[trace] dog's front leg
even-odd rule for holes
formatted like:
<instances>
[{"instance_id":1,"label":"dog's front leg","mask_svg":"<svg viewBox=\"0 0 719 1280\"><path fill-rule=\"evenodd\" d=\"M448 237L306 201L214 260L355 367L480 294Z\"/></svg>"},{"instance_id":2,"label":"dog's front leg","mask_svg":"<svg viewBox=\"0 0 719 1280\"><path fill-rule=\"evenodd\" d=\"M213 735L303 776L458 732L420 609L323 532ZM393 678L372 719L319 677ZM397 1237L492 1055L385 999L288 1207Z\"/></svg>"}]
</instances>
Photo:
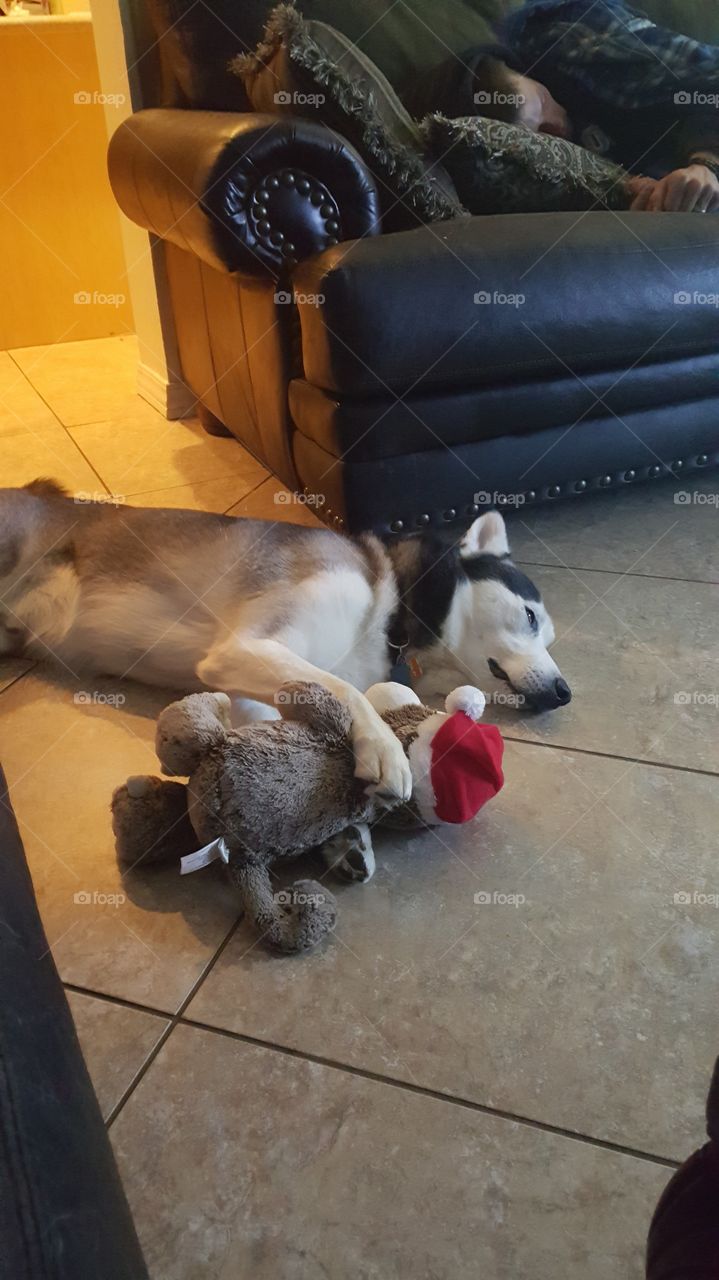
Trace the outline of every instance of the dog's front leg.
<instances>
[{"instance_id":1,"label":"dog's front leg","mask_svg":"<svg viewBox=\"0 0 719 1280\"><path fill-rule=\"evenodd\" d=\"M342 831L325 841L321 847L321 853L327 867L352 881L364 883L372 877L376 868L375 857L369 825L365 823L352 823Z\"/></svg>"},{"instance_id":2,"label":"dog's front leg","mask_svg":"<svg viewBox=\"0 0 719 1280\"><path fill-rule=\"evenodd\" d=\"M210 688L245 697L273 706L276 694L281 685L289 681L312 681L322 685L348 706L352 719L352 736L356 767L355 775L367 783L367 791L381 798L407 800L411 795L412 781L408 760L397 738L362 694L347 682L314 666L279 642L240 635L217 644L197 666L197 676Z\"/></svg>"}]
</instances>

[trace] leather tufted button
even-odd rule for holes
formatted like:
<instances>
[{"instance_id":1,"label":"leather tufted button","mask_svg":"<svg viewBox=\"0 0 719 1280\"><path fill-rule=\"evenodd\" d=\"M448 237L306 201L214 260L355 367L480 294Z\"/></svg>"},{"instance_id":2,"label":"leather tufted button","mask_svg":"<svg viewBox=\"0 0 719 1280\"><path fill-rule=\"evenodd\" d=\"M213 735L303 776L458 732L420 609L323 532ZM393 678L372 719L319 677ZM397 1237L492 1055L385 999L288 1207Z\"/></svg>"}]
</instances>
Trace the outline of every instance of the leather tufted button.
<instances>
[{"instance_id":1,"label":"leather tufted button","mask_svg":"<svg viewBox=\"0 0 719 1280\"><path fill-rule=\"evenodd\" d=\"M277 190L280 184L278 176L272 175L266 181L267 187L273 190Z\"/></svg>"},{"instance_id":2,"label":"leather tufted button","mask_svg":"<svg viewBox=\"0 0 719 1280\"><path fill-rule=\"evenodd\" d=\"M336 246L340 242L336 237L331 237L327 239L327 246L330 247Z\"/></svg>"},{"instance_id":3,"label":"leather tufted button","mask_svg":"<svg viewBox=\"0 0 719 1280\"><path fill-rule=\"evenodd\" d=\"M679 459L671 464L671 469L674 471L678 471L683 469L684 465L684 460Z\"/></svg>"},{"instance_id":4,"label":"leather tufted button","mask_svg":"<svg viewBox=\"0 0 719 1280\"><path fill-rule=\"evenodd\" d=\"M284 186L289 188L295 186L295 174L290 171L285 171L281 176L281 181Z\"/></svg>"},{"instance_id":5,"label":"leather tufted button","mask_svg":"<svg viewBox=\"0 0 719 1280\"><path fill-rule=\"evenodd\" d=\"M585 479L574 482L574 490L577 492L581 492L586 491L588 482Z\"/></svg>"},{"instance_id":6,"label":"leather tufted button","mask_svg":"<svg viewBox=\"0 0 719 1280\"><path fill-rule=\"evenodd\" d=\"M404 522L400 519L393 521L390 525L390 530L395 533L399 533L403 532L404 528Z\"/></svg>"},{"instance_id":7,"label":"leather tufted button","mask_svg":"<svg viewBox=\"0 0 719 1280\"><path fill-rule=\"evenodd\" d=\"M258 231L263 235L268 235L271 230L271 225L268 220L264 219L259 222L257 226Z\"/></svg>"},{"instance_id":8,"label":"leather tufted button","mask_svg":"<svg viewBox=\"0 0 719 1280\"><path fill-rule=\"evenodd\" d=\"M612 475L605 475L600 478L599 482L602 487L609 487L612 483Z\"/></svg>"},{"instance_id":9,"label":"leather tufted button","mask_svg":"<svg viewBox=\"0 0 719 1280\"><path fill-rule=\"evenodd\" d=\"M696 459L696 465L700 466L704 466L708 464L709 460L708 455L704 454L700 454Z\"/></svg>"},{"instance_id":10,"label":"leather tufted button","mask_svg":"<svg viewBox=\"0 0 719 1280\"><path fill-rule=\"evenodd\" d=\"M295 246L290 242L286 242L282 247L283 256L287 257L291 257L295 252Z\"/></svg>"},{"instance_id":11,"label":"leather tufted button","mask_svg":"<svg viewBox=\"0 0 719 1280\"><path fill-rule=\"evenodd\" d=\"M447 521L453 521L456 517L456 509L448 509L443 512L443 519Z\"/></svg>"},{"instance_id":12,"label":"leather tufted button","mask_svg":"<svg viewBox=\"0 0 719 1280\"><path fill-rule=\"evenodd\" d=\"M285 237L283 232L278 230L272 232L269 238L272 245L279 248L284 242Z\"/></svg>"},{"instance_id":13,"label":"leather tufted button","mask_svg":"<svg viewBox=\"0 0 719 1280\"><path fill-rule=\"evenodd\" d=\"M535 501L537 496L536 491L530 490L524 494L526 501L530 502Z\"/></svg>"},{"instance_id":14,"label":"leather tufted button","mask_svg":"<svg viewBox=\"0 0 719 1280\"><path fill-rule=\"evenodd\" d=\"M466 508L466 514L472 516L476 516L479 512L479 506L476 504L469 504Z\"/></svg>"},{"instance_id":15,"label":"leather tufted button","mask_svg":"<svg viewBox=\"0 0 719 1280\"><path fill-rule=\"evenodd\" d=\"M266 205L256 204L253 209L254 216L259 219L266 219L268 214L268 210Z\"/></svg>"},{"instance_id":16,"label":"leather tufted button","mask_svg":"<svg viewBox=\"0 0 719 1280\"><path fill-rule=\"evenodd\" d=\"M313 205L317 207L323 204L324 200L324 194L320 191L316 190L312 192L310 199Z\"/></svg>"},{"instance_id":17,"label":"leather tufted button","mask_svg":"<svg viewBox=\"0 0 719 1280\"><path fill-rule=\"evenodd\" d=\"M662 464L654 464L650 469L650 476L654 478L659 477L663 472L664 468Z\"/></svg>"},{"instance_id":18,"label":"leather tufted button","mask_svg":"<svg viewBox=\"0 0 719 1280\"><path fill-rule=\"evenodd\" d=\"M561 496L561 487L558 485L553 485L548 487L547 492L547 496L550 498L555 498Z\"/></svg>"},{"instance_id":19,"label":"leather tufted button","mask_svg":"<svg viewBox=\"0 0 719 1280\"><path fill-rule=\"evenodd\" d=\"M332 218L335 212L334 206L328 203L323 203L320 207L320 215L324 218Z\"/></svg>"},{"instance_id":20,"label":"leather tufted button","mask_svg":"<svg viewBox=\"0 0 719 1280\"><path fill-rule=\"evenodd\" d=\"M625 472L623 477L626 482L633 482L636 478L636 472L634 469L630 469Z\"/></svg>"},{"instance_id":21,"label":"leather tufted button","mask_svg":"<svg viewBox=\"0 0 719 1280\"><path fill-rule=\"evenodd\" d=\"M311 184L309 180L305 178L297 180L296 186L298 191L302 194L308 194L311 189Z\"/></svg>"},{"instance_id":22,"label":"leather tufted button","mask_svg":"<svg viewBox=\"0 0 719 1280\"><path fill-rule=\"evenodd\" d=\"M332 235L336 234L339 230L339 224L335 220L331 219L326 222L326 231Z\"/></svg>"},{"instance_id":23,"label":"leather tufted button","mask_svg":"<svg viewBox=\"0 0 719 1280\"><path fill-rule=\"evenodd\" d=\"M416 518L416 522L417 526L422 527L426 526L430 524L430 515L426 513L423 513Z\"/></svg>"}]
</instances>

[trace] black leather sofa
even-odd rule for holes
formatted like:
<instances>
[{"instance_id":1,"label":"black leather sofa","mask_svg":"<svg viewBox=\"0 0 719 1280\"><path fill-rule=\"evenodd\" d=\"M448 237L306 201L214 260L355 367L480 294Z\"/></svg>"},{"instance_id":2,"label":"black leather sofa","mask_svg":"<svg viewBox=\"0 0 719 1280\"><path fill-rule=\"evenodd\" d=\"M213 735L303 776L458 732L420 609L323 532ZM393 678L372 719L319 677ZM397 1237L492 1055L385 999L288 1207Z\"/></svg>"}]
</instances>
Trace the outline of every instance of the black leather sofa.
<instances>
[{"instance_id":1,"label":"black leather sofa","mask_svg":"<svg viewBox=\"0 0 719 1280\"><path fill-rule=\"evenodd\" d=\"M0 1276L5 1280L149 1280L97 1101L85 1067L70 1012L36 908L31 880L3 775L0 769Z\"/></svg>"},{"instance_id":2,"label":"black leather sofa","mask_svg":"<svg viewBox=\"0 0 719 1280\"><path fill-rule=\"evenodd\" d=\"M487 503L553 501L694 471L719 462L719 307L719 217L598 212L467 217L383 235L375 180L351 146L334 132L306 119L201 110L189 98L195 78L206 83L211 60L201 40L183 44L181 23L162 50L184 85L183 107L140 110L116 132L110 147L110 176L121 209L163 243L184 377L198 399L207 429L228 429L290 487L320 496L319 514L336 527L398 532L465 521ZM211 21L214 2L198 21Z\"/></svg>"}]
</instances>

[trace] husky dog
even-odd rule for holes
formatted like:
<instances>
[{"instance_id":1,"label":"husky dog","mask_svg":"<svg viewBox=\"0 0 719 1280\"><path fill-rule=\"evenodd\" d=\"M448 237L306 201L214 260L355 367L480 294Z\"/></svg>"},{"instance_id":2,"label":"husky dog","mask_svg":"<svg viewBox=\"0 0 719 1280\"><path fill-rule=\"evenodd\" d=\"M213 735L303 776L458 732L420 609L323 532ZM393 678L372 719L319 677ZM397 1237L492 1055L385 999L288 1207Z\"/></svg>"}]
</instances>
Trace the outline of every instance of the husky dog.
<instances>
[{"instance_id":1,"label":"husky dog","mask_svg":"<svg viewBox=\"0 0 719 1280\"><path fill-rule=\"evenodd\" d=\"M403 748L360 691L388 678L396 656L413 659L421 697L444 694L459 683L480 683L487 666L537 708L550 709L569 702L571 692L547 650L555 633L535 585L511 563L504 522L496 511L478 517L459 543L446 536L421 534L387 545L371 534L352 538L330 531L188 511L74 501L55 482L42 480L21 489L0 489L0 655L52 657L74 672L79 667L187 691L208 686L271 708L279 686L288 681L319 681L351 708L357 776L378 794L408 799L412 782Z\"/></svg>"}]
</instances>

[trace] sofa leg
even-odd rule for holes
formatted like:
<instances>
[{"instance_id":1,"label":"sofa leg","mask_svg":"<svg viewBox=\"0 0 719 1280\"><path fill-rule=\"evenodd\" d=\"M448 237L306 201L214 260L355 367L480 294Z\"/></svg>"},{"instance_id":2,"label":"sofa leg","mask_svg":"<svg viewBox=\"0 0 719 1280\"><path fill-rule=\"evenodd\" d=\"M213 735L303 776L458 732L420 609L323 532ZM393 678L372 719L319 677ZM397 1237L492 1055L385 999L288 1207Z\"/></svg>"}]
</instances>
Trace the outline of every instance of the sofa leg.
<instances>
[{"instance_id":1,"label":"sofa leg","mask_svg":"<svg viewBox=\"0 0 719 1280\"><path fill-rule=\"evenodd\" d=\"M198 406L198 413L202 426L207 433L214 436L234 438L233 434L218 417L215 416L207 407L200 403Z\"/></svg>"}]
</instances>

